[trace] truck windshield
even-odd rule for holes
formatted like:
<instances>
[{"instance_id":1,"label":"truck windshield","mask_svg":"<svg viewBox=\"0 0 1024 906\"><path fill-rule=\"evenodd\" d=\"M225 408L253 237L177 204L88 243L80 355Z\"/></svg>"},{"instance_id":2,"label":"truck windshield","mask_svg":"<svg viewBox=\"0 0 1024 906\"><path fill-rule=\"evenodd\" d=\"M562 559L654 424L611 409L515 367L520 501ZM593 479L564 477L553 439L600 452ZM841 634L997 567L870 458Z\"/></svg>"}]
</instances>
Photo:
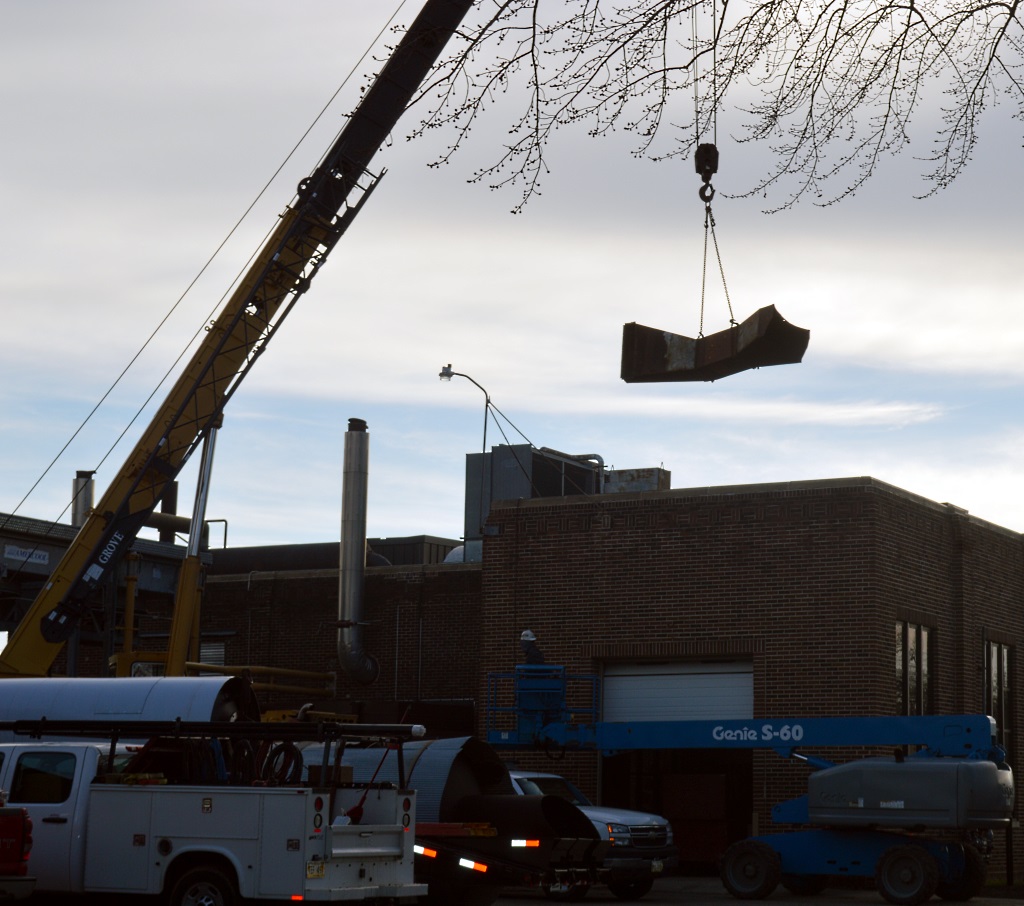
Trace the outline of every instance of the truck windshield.
<instances>
[{"instance_id":1,"label":"truck windshield","mask_svg":"<svg viewBox=\"0 0 1024 906\"><path fill-rule=\"evenodd\" d=\"M556 796L578 806L591 805L590 801L574 785L563 777L523 776L518 778L518 782L525 795L545 795Z\"/></svg>"}]
</instances>

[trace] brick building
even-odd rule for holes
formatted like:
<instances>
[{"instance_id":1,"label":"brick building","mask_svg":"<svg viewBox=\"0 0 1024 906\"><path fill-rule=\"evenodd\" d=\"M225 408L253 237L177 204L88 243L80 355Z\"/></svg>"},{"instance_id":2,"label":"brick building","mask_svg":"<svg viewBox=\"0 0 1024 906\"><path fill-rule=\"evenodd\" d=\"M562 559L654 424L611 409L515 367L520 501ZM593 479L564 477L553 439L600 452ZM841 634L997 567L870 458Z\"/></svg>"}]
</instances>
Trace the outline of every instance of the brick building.
<instances>
[{"instance_id":1,"label":"brick building","mask_svg":"<svg viewBox=\"0 0 1024 906\"><path fill-rule=\"evenodd\" d=\"M547 662L601 677L606 704L634 718L645 716L651 703L670 703L678 717L797 717L986 712L997 717L1015 768L1022 767L1013 732L1022 724L1019 650L1024 641L1024 542L1020 535L873 479L851 479L507 501L492 503L481 562L369 568L366 581L365 646L381 662L381 676L371 688L343 679L335 706L369 719L432 718L451 731L465 729L471 712L481 733L488 672L507 671L518 661L518 633L527 626L538 634ZM569 755L555 767L609 804L652 808L673 818L692 857L711 859L728 840L766 827L771 804L802 792L806 770L771 753L665 749L601 757L591 753ZM208 580L203 628L230 631L227 659L329 669L335 661L336 570L214 575ZM543 754L509 753L522 764L553 767ZM1024 845L1016 844L1017 877L1024 871ZM651 695L655 675L666 685Z\"/></svg>"},{"instance_id":2,"label":"brick building","mask_svg":"<svg viewBox=\"0 0 1024 906\"><path fill-rule=\"evenodd\" d=\"M797 717L986 712L996 717L1018 776L1024 766L1015 732L1024 722L1020 651L1024 641L1024 538L950 505L935 503L871 478L510 500L491 502L479 562L438 563L447 548L431 538L430 556L403 556L401 564L366 569L363 645L380 662L380 677L369 687L341 677L336 698L315 703L368 720L416 720L442 735L484 732L488 674L510 670L519 660L518 635L527 626L537 633L548 663L564 664L572 674L597 674L603 692L606 719L643 718L659 706L675 717ZM650 808L672 818L689 859L709 862L732 839L767 827L771 804L803 792L807 769L768 752L665 749L602 756L592 753L569 754L555 764L542 752L509 752L521 764L563 772L607 804ZM204 594L203 639L221 648L225 663L330 671L337 669L338 545L326 543L311 550L216 551ZM138 628L158 644L167 619L151 596ZM98 638L79 647L81 675L103 670L105 653ZM306 696L263 695L264 707L297 707ZM1011 847L1016 879L1024 875L1024 842ZM1001 839L993 874L1001 874L1007 841ZM860 753L822 752L843 761Z\"/></svg>"}]
</instances>

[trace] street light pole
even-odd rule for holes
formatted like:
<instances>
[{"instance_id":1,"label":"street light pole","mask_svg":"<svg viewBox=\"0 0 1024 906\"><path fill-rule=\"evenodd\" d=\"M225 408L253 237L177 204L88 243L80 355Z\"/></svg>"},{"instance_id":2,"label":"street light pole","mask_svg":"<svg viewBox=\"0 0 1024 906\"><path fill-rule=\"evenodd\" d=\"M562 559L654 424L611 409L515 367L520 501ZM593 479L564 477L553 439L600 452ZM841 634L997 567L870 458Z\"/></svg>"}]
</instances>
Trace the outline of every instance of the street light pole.
<instances>
[{"instance_id":1,"label":"street light pole","mask_svg":"<svg viewBox=\"0 0 1024 906\"><path fill-rule=\"evenodd\" d=\"M450 363L441 369L439 376L440 381L449 382L453 376L463 377L468 380L483 392L485 399L483 429L482 453L481 464L479 522L478 529L482 540L483 532L483 523L486 517L484 511L484 470L487 465L487 424L491 402L489 394L486 389L473 378L467 374L454 372ZM489 478L492 470L487 468ZM490 503L488 498L488 509Z\"/></svg>"}]
</instances>

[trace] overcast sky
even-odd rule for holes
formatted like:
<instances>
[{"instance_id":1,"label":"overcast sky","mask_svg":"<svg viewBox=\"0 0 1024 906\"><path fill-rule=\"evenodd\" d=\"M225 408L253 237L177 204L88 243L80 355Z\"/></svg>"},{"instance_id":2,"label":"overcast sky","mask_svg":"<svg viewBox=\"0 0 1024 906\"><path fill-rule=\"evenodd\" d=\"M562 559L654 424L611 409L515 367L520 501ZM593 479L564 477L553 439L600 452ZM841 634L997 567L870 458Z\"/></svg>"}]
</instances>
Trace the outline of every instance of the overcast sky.
<instances>
[{"instance_id":1,"label":"overcast sky","mask_svg":"<svg viewBox=\"0 0 1024 906\"><path fill-rule=\"evenodd\" d=\"M710 384L626 385L619 378L621 325L633 321L692 337L698 332L704 226L698 179L688 161L657 165L634 159L628 142L560 132L542 195L513 217L517 196L466 183L475 165L500 143L503 122L484 128L467 155L440 169L427 168L451 137L405 143L410 119L374 162L389 173L229 406L219 439L208 518L226 521L229 545L330 541L339 532L343 435L350 416L367 420L370 436L369 536L462 535L465 455L481 448L484 395L467 380L438 381L442 364L471 375L531 442L571 453L597 453L614 468L664 466L677 488L869 475L1016 531L1024 530L1022 391L1024 370L1019 244L1024 219L1019 196L1020 127L997 107L966 177L936 197L920 201L919 163L908 157L889 164L858 196L834 206L764 215L765 201L730 199L771 164L770 151L730 141L740 116L720 113L717 230L730 296L739 321L769 302L812 335L803 364L755 370ZM333 137L372 63L359 63L399 1L310 0L287 7L265 0L138 2L134 0L0 0L0 232L0 290L5 340L0 365L0 513L15 508L136 353L352 69L355 75L219 259L20 509L23 516L57 519L69 501L75 470L97 468L99 491L107 485L149 417L134 424L113 454L107 452L194 334ZM706 298L705 333L726 328L729 312L714 274ZM183 476L182 509L192 500L191 469ZM914 145L925 149L931 136L923 122ZM407 24L420 4L412 1L397 19Z\"/></svg>"}]
</instances>

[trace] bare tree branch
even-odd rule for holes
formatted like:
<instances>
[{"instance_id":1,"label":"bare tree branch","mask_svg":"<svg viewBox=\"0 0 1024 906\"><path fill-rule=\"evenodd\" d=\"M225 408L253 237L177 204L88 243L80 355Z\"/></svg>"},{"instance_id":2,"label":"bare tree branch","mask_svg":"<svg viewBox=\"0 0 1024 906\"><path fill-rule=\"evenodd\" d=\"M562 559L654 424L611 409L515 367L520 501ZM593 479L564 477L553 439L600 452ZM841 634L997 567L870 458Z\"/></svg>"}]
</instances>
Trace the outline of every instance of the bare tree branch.
<instances>
[{"instance_id":1,"label":"bare tree branch","mask_svg":"<svg viewBox=\"0 0 1024 906\"><path fill-rule=\"evenodd\" d=\"M1024 45L1018 3L957 0L765 0L741 4L715 0L480 0L464 28L462 47L442 62L417 102L426 112L411 138L433 129L451 130L455 139L434 165L447 162L462 149L481 115L505 117L508 137L492 162L471 177L494 188L515 187L519 193L516 211L541 190L541 178L548 172L547 149L556 129L581 125L593 137L619 130L635 135L634 154L656 160L689 156L715 127L718 111L730 111L730 125L741 115L741 129L733 140L766 143L773 163L746 194L772 192L777 210L807 197L817 204L831 204L857 191L886 158L907 149L915 130L931 137L933 150L919 156L927 164L924 195L948 186L968 166L984 113L998 102L1010 104L1013 118L1024 119Z\"/></svg>"}]
</instances>

